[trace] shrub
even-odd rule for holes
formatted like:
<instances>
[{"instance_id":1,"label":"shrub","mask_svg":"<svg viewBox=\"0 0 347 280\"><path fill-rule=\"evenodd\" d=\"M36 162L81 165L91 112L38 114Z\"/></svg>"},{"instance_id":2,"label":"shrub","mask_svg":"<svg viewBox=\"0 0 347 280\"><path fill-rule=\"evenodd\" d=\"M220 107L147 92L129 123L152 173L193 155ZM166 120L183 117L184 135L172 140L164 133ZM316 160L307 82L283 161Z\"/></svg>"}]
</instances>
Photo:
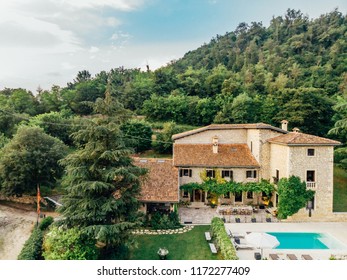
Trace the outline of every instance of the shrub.
<instances>
[{"instance_id":1,"label":"shrub","mask_svg":"<svg viewBox=\"0 0 347 280\"><path fill-rule=\"evenodd\" d=\"M50 231L45 237L43 245L44 250L43 255L45 259L52 260L93 260L97 259L99 255L99 251L96 245L96 239L89 237L77 228L64 229L61 227L52 227Z\"/></svg>"},{"instance_id":2,"label":"shrub","mask_svg":"<svg viewBox=\"0 0 347 280\"><path fill-rule=\"evenodd\" d=\"M45 231L53 222L54 221L53 217L49 216L45 218L41 221L41 222L39 226L39 228L41 231Z\"/></svg>"},{"instance_id":3,"label":"shrub","mask_svg":"<svg viewBox=\"0 0 347 280\"><path fill-rule=\"evenodd\" d=\"M159 212L156 212L152 217L150 223L152 228L156 230L159 229L172 229L176 228L181 227L179 220L179 218L177 212L174 211L169 214L163 214Z\"/></svg>"},{"instance_id":4,"label":"shrub","mask_svg":"<svg viewBox=\"0 0 347 280\"><path fill-rule=\"evenodd\" d=\"M28 240L25 243L18 257L18 260L37 260L42 259L42 251L43 233L40 228L35 228L32 233Z\"/></svg>"},{"instance_id":5,"label":"shrub","mask_svg":"<svg viewBox=\"0 0 347 280\"><path fill-rule=\"evenodd\" d=\"M236 254L236 250L232 244L230 239L227 234L224 224L221 218L215 217L214 217L211 222L212 235L217 244L218 248L219 248L224 260L237 260L238 258Z\"/></svg>"}]
</instances>

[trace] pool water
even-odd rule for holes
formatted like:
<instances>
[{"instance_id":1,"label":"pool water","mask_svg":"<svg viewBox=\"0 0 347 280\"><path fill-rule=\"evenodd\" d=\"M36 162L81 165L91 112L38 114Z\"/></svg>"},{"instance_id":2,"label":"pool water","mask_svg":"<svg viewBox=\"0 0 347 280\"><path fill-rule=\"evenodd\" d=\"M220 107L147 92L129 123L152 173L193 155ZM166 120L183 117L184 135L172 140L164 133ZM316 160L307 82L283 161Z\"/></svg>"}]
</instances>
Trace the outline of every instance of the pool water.
<instances>
[{"instance_id":1,"label":"pool water","mask_svg":"<svg viewBox=\"0 0 347 280\"><path fill-rule=\"evenodd\" d=\"M322 241L327 239L326 235L319 233L294 232L267 232L267 233L276 237L281 244L275 248L278 249L329 249L329 247L325 245Z\"/></svg>"}]
</instances>

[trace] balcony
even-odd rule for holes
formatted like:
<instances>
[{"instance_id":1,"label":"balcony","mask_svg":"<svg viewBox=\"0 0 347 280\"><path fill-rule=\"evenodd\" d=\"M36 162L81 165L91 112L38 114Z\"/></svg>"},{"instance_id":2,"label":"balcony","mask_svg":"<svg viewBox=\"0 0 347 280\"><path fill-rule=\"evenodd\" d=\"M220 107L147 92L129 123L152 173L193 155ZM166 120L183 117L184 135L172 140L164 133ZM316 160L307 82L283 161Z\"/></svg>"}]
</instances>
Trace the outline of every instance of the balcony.
<instances>
[{"instance_id":1,"label":"balcony","mask_svg":"<svg viewBox=\"0 0 347 280\"><path fill-rule=\"evenodd\" d=\"M316 182L306 182L306 185L307 189L315 190L316 188Z\"/></svg>"}]
</instances>

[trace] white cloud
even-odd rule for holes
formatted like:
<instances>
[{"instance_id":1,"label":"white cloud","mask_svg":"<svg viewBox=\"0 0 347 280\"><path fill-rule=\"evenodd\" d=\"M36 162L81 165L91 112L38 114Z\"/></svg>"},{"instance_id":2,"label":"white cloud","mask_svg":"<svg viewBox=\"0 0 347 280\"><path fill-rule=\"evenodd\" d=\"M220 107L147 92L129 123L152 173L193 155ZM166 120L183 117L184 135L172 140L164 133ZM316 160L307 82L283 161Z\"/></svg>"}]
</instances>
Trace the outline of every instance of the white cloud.
<instances>
[{"instance_id":1,"label":"white cloud","mask_svg":"<svg viewBox=\"0 0 347 280\"><path fill-rule=\"evenodd\" d=\"M143 5L145 1L143 0L61 0L57 2L61 2L62 4L71 6L77 8L96 8L105 6L118 10L127 11L136 9Z\"/></svg>"},{"instance_id":2,"label":"white cloud","mask_svg":"<svg viewBox=\"0 0 347 280\"><path fill-rule=\"evenodd\" d=\"M90 53L96 53L100 51L100 49L98 47L92 46L89 50Z\"/></svg>"}]
</instances>

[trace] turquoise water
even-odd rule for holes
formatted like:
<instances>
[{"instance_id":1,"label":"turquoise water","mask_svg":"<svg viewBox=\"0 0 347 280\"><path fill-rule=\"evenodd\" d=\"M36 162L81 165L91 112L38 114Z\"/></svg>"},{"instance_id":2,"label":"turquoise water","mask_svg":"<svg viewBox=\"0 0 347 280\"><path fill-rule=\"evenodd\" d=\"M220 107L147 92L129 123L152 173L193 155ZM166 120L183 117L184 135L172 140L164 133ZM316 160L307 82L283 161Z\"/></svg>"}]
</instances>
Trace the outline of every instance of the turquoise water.
<instances>
[{"instance_id":1,"label":"turquoise water","mask_svg":"<svg viewBox=\"0 0 347 280\"><path fill-rule=\"evenodd\" d=\"M278 249L330 249L326 245L319 240L321 238L326 238L325 236L319 233L289 232L267 232L267 233L276 237L280 243L281 244L275 248Z\"/></svg>"}]
</instances>

